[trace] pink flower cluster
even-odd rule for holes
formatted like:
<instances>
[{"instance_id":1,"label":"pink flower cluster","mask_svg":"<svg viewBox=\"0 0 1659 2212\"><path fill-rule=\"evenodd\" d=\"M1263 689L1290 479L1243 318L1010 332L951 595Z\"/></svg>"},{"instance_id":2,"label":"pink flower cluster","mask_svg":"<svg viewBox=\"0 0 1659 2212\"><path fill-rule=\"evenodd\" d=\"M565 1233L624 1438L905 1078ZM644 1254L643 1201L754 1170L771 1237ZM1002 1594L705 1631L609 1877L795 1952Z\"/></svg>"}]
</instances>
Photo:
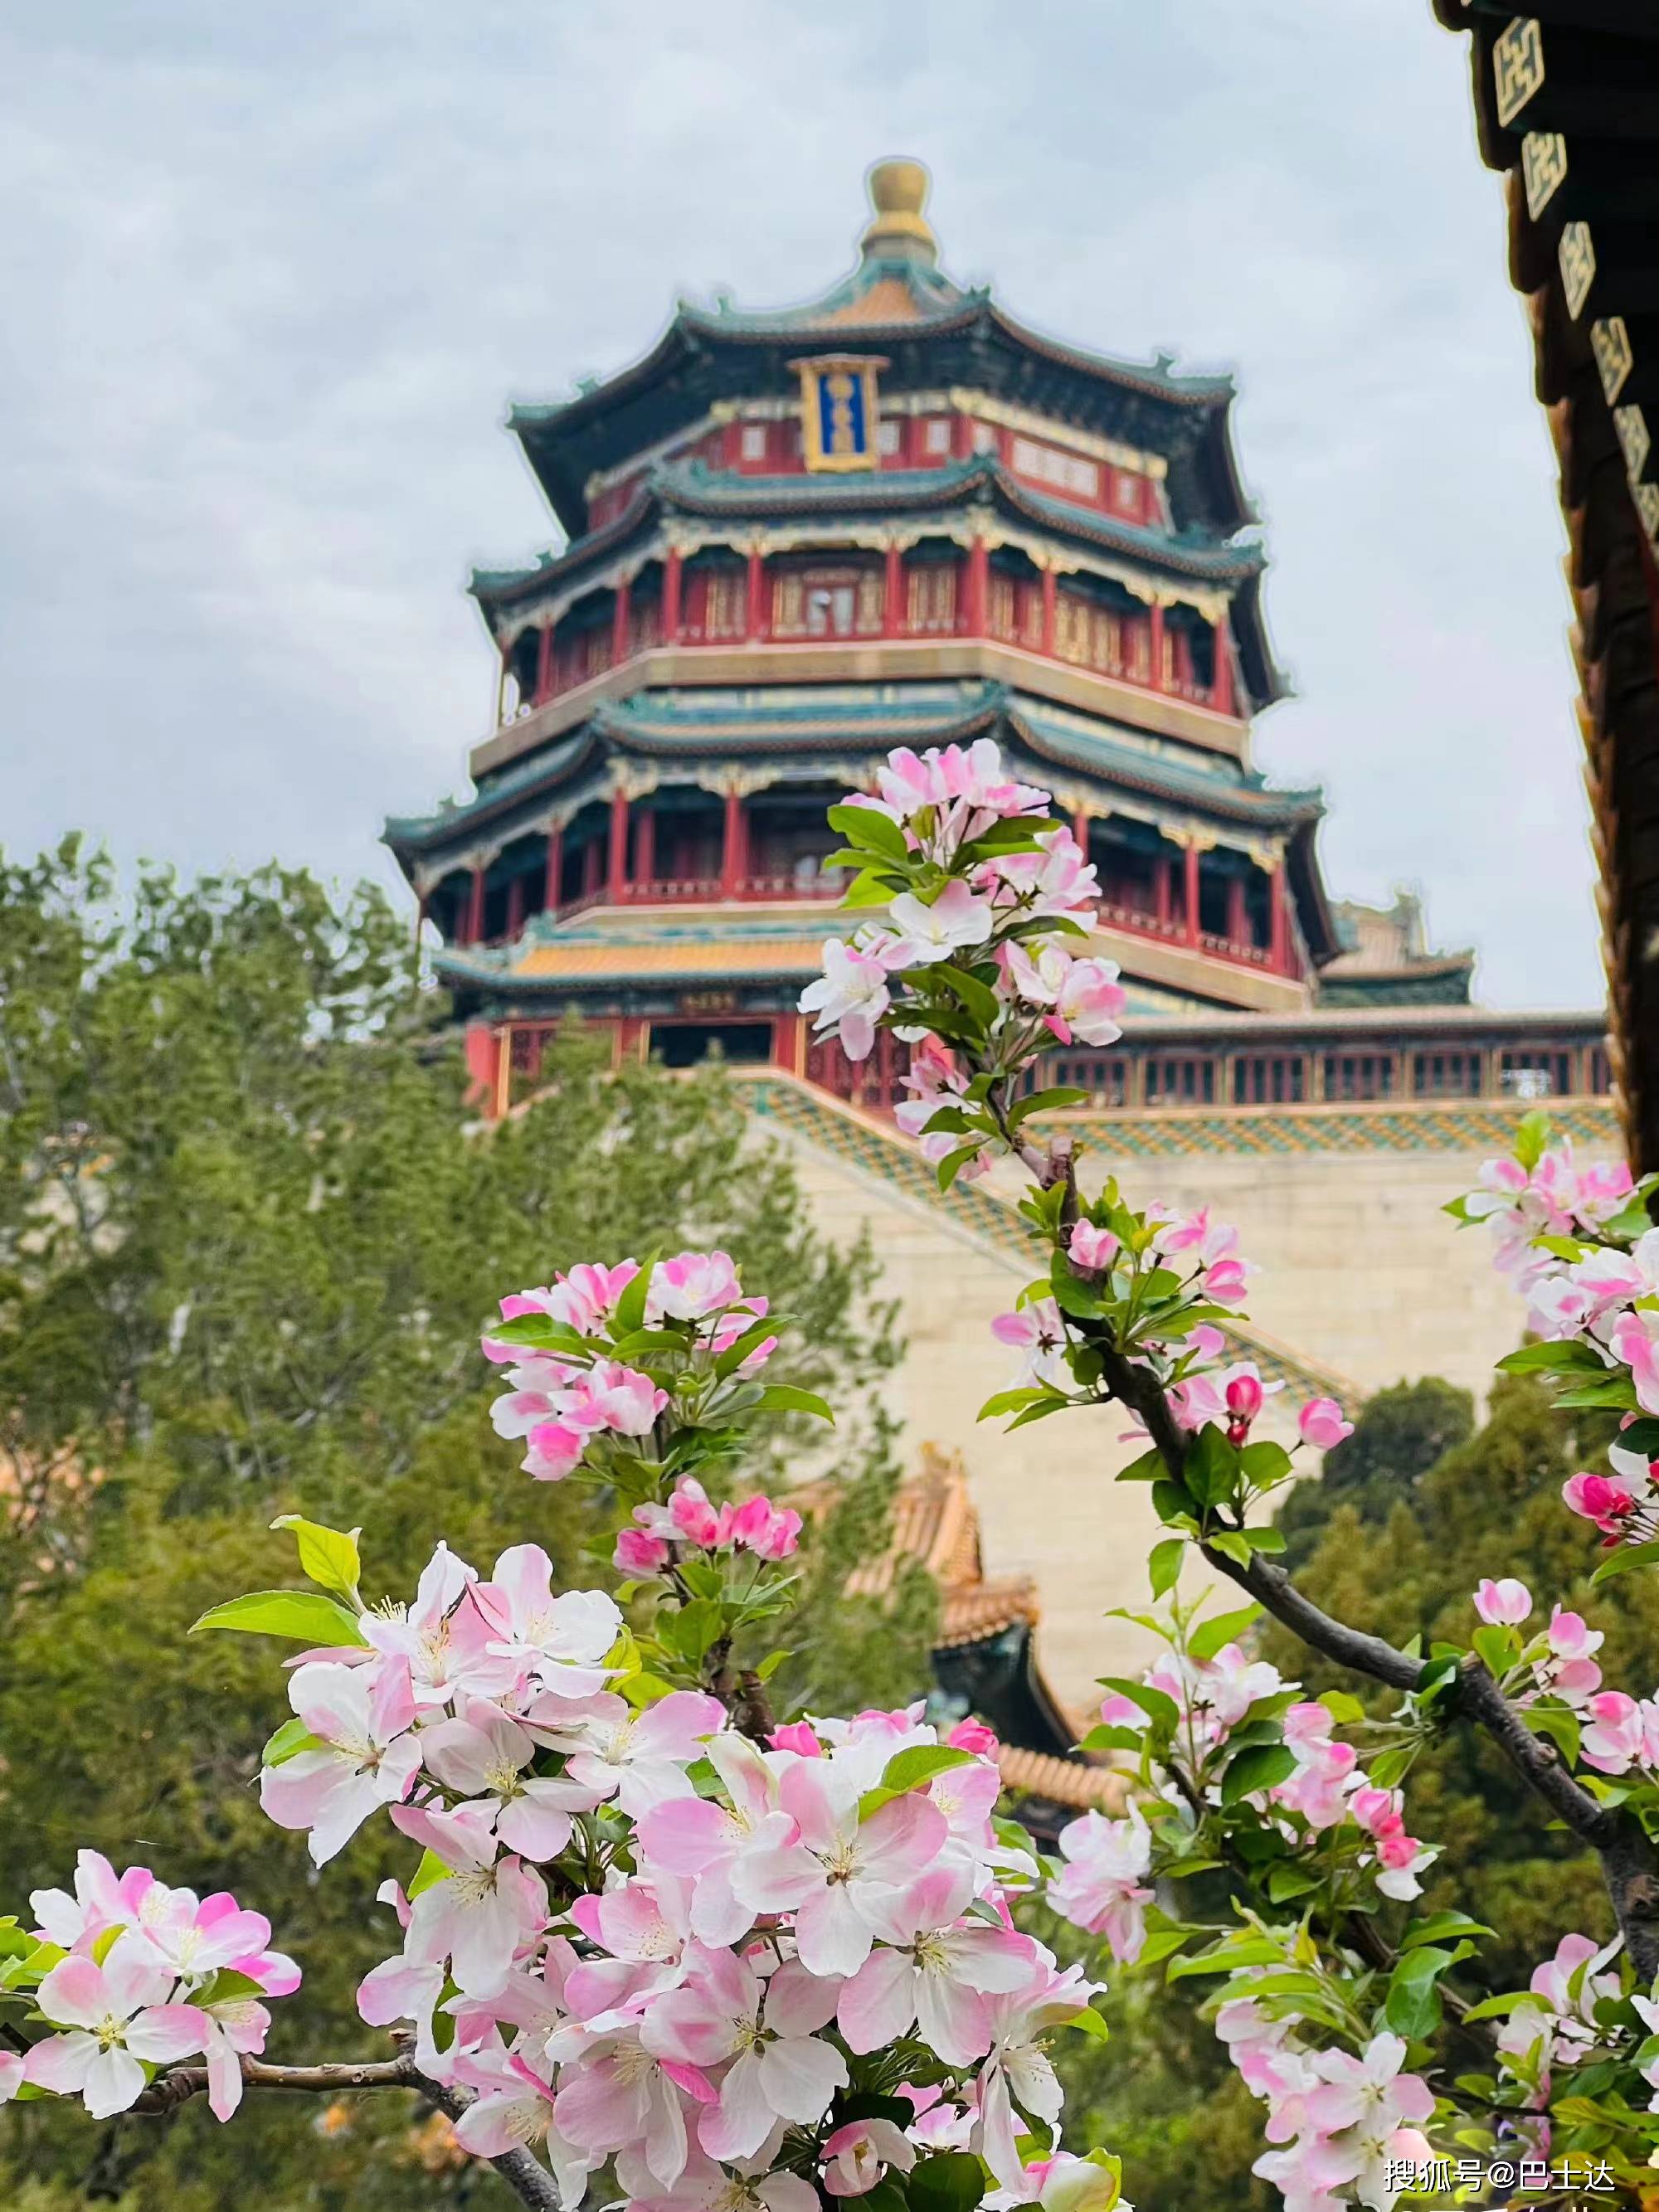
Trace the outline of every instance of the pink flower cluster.
<instances>
[{"instance_id":1,"label":"pink flower cluster","mask_svg":"<svg viewBox=\"0 0 1659 2212\"><path fill-rule=\"evenodd\" d=\"M40 1889L32 1894L35 1942L53 1962L39 1984L35 2003L52 2031L24 2053L0 2053L0 2103L26 2085L82 2101L90 2118L103 2118L131 2107L156 2070L196 2056L205 2057L211 2111L223 2122L236 2110L242 2095L241 2056L263 2051L270 2014L259 1999L291 1994L301 1978L292 1960L270 1949L270 1923L222 1891L200 1899L192 1890L167 1887L143 1867L118 1874L100 1853L83 1850L78 1856L73 1892Z\"/></svg>"},{"instance_id":2,"label":"pink flower cluster","mask_svg":"<svg viewBox=\"0 0 1659 2212\"><path fill-rule=\"evenodd\" d=\"M1127 1817L1110 1820L1092 1809L1060 1831L1059 1848L1066 1864L1048 1887L1047 1902L1061 1917L1090 1933L1103 1935L1115 1959L1128 1965L1139 1959L1145 1942L1145 1907L1155 1894L1146 1881L1152 1861L1152 1834L1138 1808L1132 1807Z\"/></svg>"},{"instance_id":3,"label":"pink flower cluster","mask_svg":"<svg viewBox=\"0 0 1659 2212\"><path fill-rule=\"evenodd\" d=\"M1529 2103L1538 2110L1548 2106L1553 2069L1580 2064L1601 2053L1605 2039L1594 2017L1596 2003L1621 1995L1619 1974L1604 1971L1619 1949L1616 1942L1602 1948L1587 1936L1572 1933L1560 1939L1555 1955L1533 1970L1527 1998L1510 2011L1498 2029L1497 2044L1504 2071L1526 2086ZM1633 2001L1651 2028L1658 2008L1639 1996Z\"/></svg>"},{"instance_id":4,"label":"pink flower cluster","mask_svg":"<svg viewBox=\"0 0 1659 2212\"><path fill-rule=\"evenodd\" d=\"M486 1334L482 1344L486 1358L507 1369L508 1391L493 1402L490 1417L498 1435L527 1441L523 1468L538 1480L563 1480L605 1437L637 1440L648 1437L668 1403L668 1394L650 1375L606 1355L615 1339L617 1304L641 1271L631 1258L613 1267L584 1262L548 1286L511 1295L501 1300L503 1321L544 1315L592 1346L532 1352ZM684 1253L654 1265L642 1315L647 1328L676 1331L704 1364L720 1360L765 1317L768 1301L744 1296L736 1267L727 1253ZM734 1368L735 1378L746 1381L760 1370L777 1346L775 1336L758 1340Z\"/></svg>"},{"instance_id":5,"label":"pink flower cluster","mask_svg":"<svg viewBox=\"0 0 1659 2212\"><path fill-rule=\"evenodd\" d=\"M1609 1370L1628 1368L1637 1404L1648 1415L1659 1416L1659 1229L1649 1229L1627 1249L1603 1240L1606 1225L1629 1206L1635 1186L1626 1165L1607 1163L1580 1170L1565 1142L1545 1152L1530 1172L1514 1158L1489 1161L1481 1170L1480 1188L1462 1201L1465 1218L1488 1220L1495 1232L1495 1263L1528 1299L1528 1328L1545 1340L1579 1341L1595 1348ZM1540 1239L1571 1240L1577 1255L1545 1248Z\"/></svg>"},{"instance_id":6,"label":"pink flower cluster","mask_svg":"<svg viewBox=\"0 0 1659 2212\"><path fill-rule=\"evenodd\" d=\"M1507 1686L1513 1673L1530 1674L1532 1686L1518 1701L1528 1702L1540 1694L1554 1695L1571 1705L1582 1706L1600 1686L1602 1674L1593 1656L1605 1641L1603 1632L1590 1631L1582 1616L1556 1605L1546 1630L1530 1639L1512 1638L1513 1667L1498 1669ZM1472 1602L1485 1624L1517 1630L1532 1616L1533 1601L1529 1589L1516 1578L1485 1578L1479 1585Z\"/></svg>"},{"instance_id":7,"label":"pink flower cluster","mask_svg":"<svg viewBox=\"0 0 1659 2212\"><path fill-rule=\"evenodd\" d=\"M441 1620L423 1611L416 1634L433 1656L416 1703L406 1650L301 1666L294 1700L308 1726L334 1727L324 1750L300 1753L265 1775L266 1807L291 1825L342 1786L359 1802L389 1796L393 1822L428 1850L421 1882L389 1893L404 1929L403 1949L363 1983L359 2006L371 2024L412 2021L422 2068L477 2093L457 2133L479 2155L539 2141L574 2203L590 2172L611 2158L629 2202L681 2212L723 2205L809 2212L813 2186L777 2161L787 2133L822 2124L860 2057L918 2036L951 2076L912 2129L835 2128L823 2146L822 2185L831 2194L860 2195L950 2128L1014 2185L1021 2173L1015 2106L1052 2125L1060 2095L1043 2048L1048 2029L1085 2004L1091 1987L1011 1926L989 1817L1000 1784L995 1763L964 1745L942 1746L917 1709L795 1727L763 1750L732 1730L717 1699L682 1691L638 1711L582 1680L614 1608L596 1593L551 1597L523 1553L500 1561L490 1586L445 1570L453 1598ZM320 1672L366 1685L366 1700L343 1727L319 1706L302 1679ZM391 1699L403 1735L365 1742L362 1717ZM929 1753L912 1787L883 1784L899 1754ZM555 1869L578 1816L611 1810L586 1822L582 1852ZM550 1878L567 1894L574 1873L580 1893L560 1916L549 1908ZM440 2008L453 2023L447 2049L434 2027ZM283 1777L304 1759L311 1769L297 1787ZM718 1779L700 1788L687 1771L695 1764Z\"/></svg>"},{"instance_id":8,"label":"pink flower cluster","mask_svg":"<svg viewBox=\"0 0 1659 2212\"><path fill-rule=\"evenodd\" d=\"M1563 1498L1571 1511L1593 1523L1601 1532L1606 1549L1626 1541L1646 1542L1659 1537L1659 1462L1650 1461L1646 1454L1615 1445L1609 1448L1610 1475L1583 1471L1571 1476L1563 1486Z\"/></svg>"},{"instance_id":9,"label":"pink flower cluster","mask_svg":"<svg viewBox=\"0 0 1659 2212\"><path fill-rule=\"evenodd\" d=\"M1257 2159L1252 2170L1281 2191L1287 2212L1337 2212L1354 2202L1386 2209L1399 2193L1389 2179L1391 2166L1430 2157L1430 2146L1419 2128L1434 2112L1434 2094L1419 2075L1402 2070L1407 2047L1403 2039L1390 2033L1376 2033L1358 2053L1337 2049L1310 2050L1297 2039L1294 2021L1271 2015L1250 1993L1251 1975L1235 1976L1216 2017L1215 2029L1247 2087L1268 2106L1264 2132L1272 2148Z\"/></svg>"},{"instance_id":10,"label":"pink flower cluster","mask_svg":"<svg viewBox=\"0 0 1659 2212\"><path fill-rule=\"evenodd\" d=\"M994 963L998 1055L1010 1066L1049 1041L1102 1046L1116 1041L1126 1002L1115 963L1069 950L1074 924L1086 932L1096 922L1098 878L1070 830L1058 826L1036 832L1033 848L974 860L962 850L999 822L1047 816L1048 794L1007 777L996 744L987 738L965 749L896 750L878 773L878 797L856 795L848 803L871 808L902 830L910 853L946 872L946 880L927 897L906 890L890 900L884 922L823 944L823 974L804 989L799 1005L819 1033L834 1031L850 1060L868 1057L878 1023L895 1012L894 978L961 956ZM960 1092L942 1079L935 1047L933 1064L920 1066L905 1114L911 1133ZM1062 925L1045 933L1029 930L1034 918Z\"/></svg>"},{"instance_id":11,"label":"pink flower cluster","mask_svg":"<svg viewBox=\"0 0 1659 2212\"><path fill-rule=\"evenodd\" d=\"M1247 1800L1264 1813L1297 1816L1281 1824L1292 1843L1349 1822L1358 1833L1358 1865L1374 1866L1376 1887L1396 1900L1420 1893L1419 1875L1438 1852L1406 1832L1401 1794L1370 1784L1352 1747L1334 1738L1332 1716L1323 1705L1305 1700L1287 1705L1280 1722L1283 1741L1297 1762L1290 1776ZM1178 1716L1169 1756L1183 1772L1188 1791L1213 1804L1221 1802L1217 1759L1235 1729L1291 1686L1268 1662L1250 1660L1239 1643L1229 1642L1206 1660L1172 1648L1146 1670L1141 1680L1174 1700ZM1074 1825L1071 1850L1061 1837L1062 1851L1068 1860L1094 1858L1101 1881L1127 1881L1145 1872L1135 1830L1096 1820ZM1070 1865L1049 1888L1049 1901L1061 1915L1097 1932L1108 1929L1105 1908L1133 1907L1133 1899L1090 1888L1086 1872ZM1143 1735L1151 1724L1149 1715L1128 1696L1114 1691L1101 1702L1102 1723ZM1139 1953L1139 1937L1130 1933L1131 1948L1114 1954L1130 1960ZM1137 1925L1131 1914L1115 1922L1121 1933Z\"/></svg>"},{"instance_id":12,"label":"pink flower cluster","mask_svg":"<svg viewBox=\"0 0 1659 2212\"><path fill-rule=\"evenodd\" d=\"M784 1560L796 1552L803 1519L793 1509L775 1507L764 1495L754 1495L739 1504L714 1506L696 1479L685 1476L676 1486L667 1504L647 1504L634 1509L634 1525L618 1531L613 1564L623 1572L638 1577L660 1573L689 1552L709 1553L743 1550L768 1563Z\"/></svg>"}]
</instances>

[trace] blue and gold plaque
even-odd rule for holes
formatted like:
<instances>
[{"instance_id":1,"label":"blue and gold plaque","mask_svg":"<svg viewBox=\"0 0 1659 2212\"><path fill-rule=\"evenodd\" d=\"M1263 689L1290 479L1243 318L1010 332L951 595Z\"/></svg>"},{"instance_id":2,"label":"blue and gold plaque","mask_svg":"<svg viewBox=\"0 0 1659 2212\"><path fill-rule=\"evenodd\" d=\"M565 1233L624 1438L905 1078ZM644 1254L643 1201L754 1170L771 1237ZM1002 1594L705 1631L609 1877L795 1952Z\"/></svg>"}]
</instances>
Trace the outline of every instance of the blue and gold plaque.
<instances>
[{"instance_id":1,"label":"blue and gold plaque","mask_svg":"<svg viewBox=\"0 0 1659 2212\"><path fill-rule=\"evenodd\" d=\"M811 471L842 471L876 468L878 459L879 409L877 375L890 364L884 357L844 355L798 360L791 364L800 376L803 441L805 466Z\"/></svg>"}]
</instances>

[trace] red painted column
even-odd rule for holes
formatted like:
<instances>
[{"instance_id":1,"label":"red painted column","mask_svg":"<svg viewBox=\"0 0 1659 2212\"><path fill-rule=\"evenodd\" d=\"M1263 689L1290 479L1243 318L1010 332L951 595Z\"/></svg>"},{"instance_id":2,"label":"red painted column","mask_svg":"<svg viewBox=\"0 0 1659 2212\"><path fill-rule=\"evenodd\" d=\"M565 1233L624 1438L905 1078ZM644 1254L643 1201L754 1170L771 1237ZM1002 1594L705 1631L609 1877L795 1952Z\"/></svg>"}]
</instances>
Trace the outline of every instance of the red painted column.
<instances>
[{"instance_id":1,"label":"red painted column","mask_svg":"<svg viewBox=\"0 0 1659 2212\"><path fill-rule=\"evenodd\" d=\"M634 879L637 886L647 886L654 879L656 872L655 846L656 817L653 811L645 808L638 819L635 839Z\"/></svg>"},{"instance_id":2,"label":"red painted column","mask_svg":"<svg viewBox=\"0 0 1659 2212\"><path fill-rule=\"evenodd\" d=\"M612 665L618 665L629 658L630 646L631 594L631 580L625 577L617 586L613 606L611 653Z\"/></svg>"},{"instance_id":3,"label":"red painted column","mask_svg":"<svg viewBox=\"0 0 1659 2212\"><path fill-rule=\"evenodd\" d=\"M1160 857L1154 864L1154 910L1156 918L1160 924L1168 925L1172 918L1172 864L1167 857Z\"/></svg>"},{"instance_id":4,"label":"red painted column","mask_svg":"<svg viewBox=\"0 0 1659 2212\"><path fill-rule=\"evenodd\" d=\"M1186 941L1189 945L1197 946L1200 933L1200 856L1196 844L1186 847L1184 883L1185 908L1184 917Z\"/></svg>"},{"instance_id":5,"label":"red painted column","mask_svg":"<svg viewBox=\"0 0 1659 2212\"><path fill-rule=\"evenodd\" d=\"M546 847L544 910L550 915L556 913L560 902L562 867L562 827L556 826L549 832Z\"/></svg>"},{"instance_id":6,"label":"red painted column","mask_svg":"<svg viewBox=\"0 0 1659 2212\"><path fill-rule=\"evenodd\" d=\"M1235 874L1227 878L1226 935L1231 944L1243 947L1250 943L1245 882L1242 874Z\"/></svg>"},{"instance_id":7,"label":"red painted column","mask_svg":"<svg viewBox=\"0 0 1659 2212\"><path fill-rule=\"evenodd\" d=\"M975 538L969 546L964 600L963 627L965 634L971 637L981 637L986 631L988 575L988 549L984 540Z\"/></svg>"},{"instance_id":8,"label":"red painted column","mask_svg":"<svg viewBox=\"0 0 1659 2212\"><path fill-rule=\"evenodd\" d=\"M613 792L611 805L607 879L607 895L613 902L621 902L627 894L627 850L629 820L629 801L625 792L619 788Z\"/></svg>"},{"instance_id":9,"label":"red painted column","mask_svg":"<svg viewBox=\"0 0 1659 2212\"><path fill-rule=\"evenodd\" d=\"M763 633L763 598L764 574L763 556L758 550L751 550L748 555L745 586L745 637L751 641L758 641Z\"/></svg>"},{"instance_id":10,"label":"red painted column","mask_svg":"<svg viewBox=\"0 0 1659 2212\"><path fill-rule=\"evenodd\" d=\"M1285 870L1282 860L1270 873L1270 963L1276 972L1291 973L1289 915L1285 893Z\"/></svg>"},{"instance_id":11,"label":"red painted column","mask_svg":"<svg viewBox=\"0 0 1659 2212\"><path fill-rule=\"evenodd\" d=\"M971 418L963 414L957 414L952 420L952 456L957 459L969 458L973 453L973 422Z\"/></svg>"},{"instance_id":12,"label":"red painted column","mask_svg":"<svg viewBox=\"0 0 1659 2212\"><path fill-rule=\"evenodd\" d=\"M1073 811L1072 830L1075 842L1086 860L1088 853L1091 816L1087 807L1079 805Z\"/></svg>"},{"instance_id":13,"label":"red painted column","mask_svg":"<svg viewBox=\"0 0 1659 2212\"><path fill-rule=\"evenodd\" d=\"M744 829L742 797L735 791L727 792L725 798L720 884L722 896L735 897L745 869Z\"/></svg>"},{"instance_id":14,"label":"red painted column","mask_svg":"<svg viewBox=\"0 0 1659 2212\"><path fill-rule=\"evenodd\" d=\"M505 934L506 939L509 944L516 939L524 920L524 878L521 873L513 877L508 884Z\"/></svg>"},{"instance_id":15,"label":"red painted column","mask_svg":"<svg viewBox=\"0 0 1659 2212\"><path fill-rule=\"evenodd\" d=\"M553 623L550 622L542 625L539 636L535 693L535 702L538 704L548 697L550 692L553 641Z\"/></svg>"},{"instance_id":16,"label":"red painted column","mask_svg":"<svg viewBox=\"0 0 1659 2212\"><path fill-rule=\"evenodd\" d=\"M465 928L465 945L474 945L483 942L484 922L485 886L485 868L481 865L474 867Z\"/></svg>"},{"instance_id":17,"label":"red painted column","mask_svg":"<svg viewBox=\"0 0 1659 2212\"><path fill-rule=\"evenodd\" d=\"M1055 650L1057 601L1057 574L1051 568L1042 571L1042 605L1040 650L1044 656L1052 659Z\"/></svg>"},{"instance_id":18,"label":"red painted column","mask_svg":"<svg viewBox=\"0 0 1659 2212\"><path fill-rule=\"evenodd\" d=\"M683 556L678 549L670 548L665 557L662 603L663 642L672 646L680 642Z\"/></svg>"},{"instance_id":19,"label":"red painted column","mask_svg":"<svg viewBox=\"0 0 1659 2212\"><path fill-rule=\"evenodd\" d=\"M1164 612L1162 605L1155 604L1150 611L1150 683L1152 689L1159 691L1164 688Z\"/></svg>"},{"instance_id":20,"label":"red painted column","mask_svg":"<svg viewBox=\"0 0 1659 2212\"><path fill-rule=\"evenodd\" d=\"M1217 713L1230 716L1235 712L1235 697L1231 630L1224 617L1214 625L1212 706Z\"/></svg>"},{"instance_id":21,"label":"red painted column","mask_svg":"<svg viewBox=\"0 0 1659 2212\"><path fill-rule=\"evenodd\" d=\"M904 576L902 549L896 544L885 548L882 634L884 638L893 638L902 635L905 610L903 599Z\"/></svg>"}]
</instances>

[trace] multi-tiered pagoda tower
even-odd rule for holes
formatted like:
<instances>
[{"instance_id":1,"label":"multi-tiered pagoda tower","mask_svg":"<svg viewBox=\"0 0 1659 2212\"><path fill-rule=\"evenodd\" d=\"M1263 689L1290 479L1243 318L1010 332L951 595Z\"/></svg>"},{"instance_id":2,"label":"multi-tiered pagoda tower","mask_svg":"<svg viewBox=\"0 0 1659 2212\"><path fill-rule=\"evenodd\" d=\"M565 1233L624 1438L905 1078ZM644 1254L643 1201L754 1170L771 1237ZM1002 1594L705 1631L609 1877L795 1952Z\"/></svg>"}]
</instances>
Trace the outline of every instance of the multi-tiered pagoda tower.
<instances>
[{"instance_id":1,"label":"multi-tiered pagoda tower","mask_svg":"<svg viewBox=\"0 0 1659 2212\"><path fill-rule=\"evenodd\" d=\"M500 669L493 726L471 753L472 797L386 831L441 945L434 963L457 1000L484 1103L497 1112L532 1088L549 1030L576 1010L627 1053L686 1066L716 1047L734 1066L734 1092L792 1156L805 1203L832 1237L870 1233L908 1342L886 1390L914 1451L929 1439L966 1470L915 1492L909 1546L951 1591L941 1672L1005 1711L1011 1741L1043 1758L1064 1735L1030 1651L1040 1600L1045 1659L1060 1698L1083 1699L1104 1663L1136 1664L1133 1627L1102 1626L1102 1607L1144 1601L1145 1488L1102 1480L1122 1448L1085 1421L1005 1433L974 1422L988 1387L988 1328L1030 1276L1030 1242L996 1178L945 1194L887 1114L897 1069L880 1054L860 1069L808 1036L795 1004L840 916L824 810L890 749L995 735L1022 777L1051 790L1086 839L1103 884L1102 945L1125 972L1133 1018L1109 1052L1056 1051L1051 1077L1091 1094L1074 1116L1094 1158L1179 1205L1213 1202L1262 1266L1240 1343L1290 1388L1268 1412L1431 1371L1478 1389L1514 1339L1516 1313L1478 1238L1455 1238L1440 1212L1539 1096L1587 1148L1614 1141L1601 1014L1500 1014L1470 1004L1471 955L1433 952L1411 896L1380 910L1328 901L1317 864L1318 793L1273 789L1251 763L1251 718L1282 691L1261 617L1263 557L1231 453L1230 380L1117 362L1054 343L941 272L915 163L883 162L870 179L875 209L852 274L809 306L762 315L683 306L643 361L557 404L517 408L510 420L566 538L531 567L472 580Z\"/></svg>"},{"instance_id":2,"label":"multi-tiered pagoda tower","mask_svg":"<svg viewBox=\"0 0 1659 2212\"><path fill-rule=\"evenodd\" d=\"M889 161L871 173L874 211L851 276L806 306L765 314L684 306L643 361L562 404L515 407L509 419L568 540L528 568L475 573L471 587L500 659L495 726L471 754L474 798L386 833L444 942L435 965L472 1017L480 1074L499 1103L534 1076L546 1030L572 1007L614 1032L621 1052L771 1064L877 1107L892 1096L890 1045L865 1070L809 1036L794 1005L838 919L824 810L887 750L996 736L1019 775L1054 791L1100 871L1104 946L1123 968L1146 1050L1068 1057L1061 1074L1108 1106L1269 1103L1419 1091L1465 1096L1502 1071L1477 1051L1448 1056L1436 1021L1417 1070L1370 1035L1311 1051L1302 1031L1323 968L1346 971L1346 1006L1467 999L1468 963L1404 945L1378 967L1327 899L1316 852L1319 793L1273 788L1250 763L1250 717L1283 693L1261 615L1263 554L1231 449L1231 380L1114 361L1047 339L940 270L918 164ZM1269 1017L1255 1050L1239 1053L1227 1016Z\"/></svg>"}]
</instances>

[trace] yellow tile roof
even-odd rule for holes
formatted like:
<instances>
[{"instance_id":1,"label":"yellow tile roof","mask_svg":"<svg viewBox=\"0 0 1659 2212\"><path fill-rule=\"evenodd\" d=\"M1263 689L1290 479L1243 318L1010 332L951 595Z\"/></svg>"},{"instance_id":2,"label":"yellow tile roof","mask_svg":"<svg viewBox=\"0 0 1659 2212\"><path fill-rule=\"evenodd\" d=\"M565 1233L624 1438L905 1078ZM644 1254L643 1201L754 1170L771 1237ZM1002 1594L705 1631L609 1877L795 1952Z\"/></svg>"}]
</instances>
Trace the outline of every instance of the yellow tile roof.
<instances>
[{"instance_id":1,"label":"yellow tile roof","mask_svg":"<svg viewBox=\"0 0 1659 2212\"><path fill-rule=\"evenodd\" d=\"M644 975L697 974L763 975L806 974L816 970L822 962L823 933L809 937L729 942L715 939L609 945L593 942L533 945L512 971L515 977L529 979L621 981Z\"/></svg>"}]
</instances>

